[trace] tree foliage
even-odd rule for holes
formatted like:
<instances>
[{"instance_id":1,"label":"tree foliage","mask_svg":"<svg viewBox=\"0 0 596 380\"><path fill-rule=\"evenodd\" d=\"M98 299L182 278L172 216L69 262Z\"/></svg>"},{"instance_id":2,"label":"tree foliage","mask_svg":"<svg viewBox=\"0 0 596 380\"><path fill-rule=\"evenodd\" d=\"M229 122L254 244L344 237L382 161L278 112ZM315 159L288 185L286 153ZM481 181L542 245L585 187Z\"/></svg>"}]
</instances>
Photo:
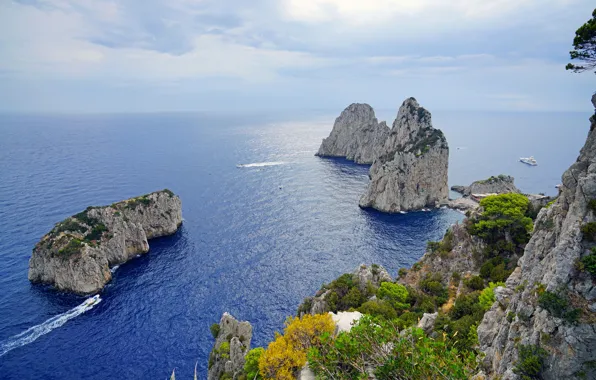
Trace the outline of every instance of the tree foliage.
<instances>
[{"instance_id":1,"label":"tree foliage","mask_svg":"<svg viewBox=\"0 0 596 380\"><path fill-rule=\"evenodd\" d=\"M482 291L479 296L479 302L482 307L485 311L489 310L491 308L495 301L494 289L499 286L506 286L503 282L496 283L490 282L488 287L483 290Z\"/></svg>"},{"instance_id":2,"label":"tree foliage","mask_svg":"<svg viewBox=\"0 0 596 380\"><path fill-rule=\"evenodd\" d=\"M594 9L591 19L581 26L576 32L573 42L574 50L570 51L570 58L573 60L583 61L582 65L576 65L569 63L566 67L567 70L571 70L575 72L581 72L596 68L596 9Z\"/></svg>"},{"instance_id":3,"label":"tree foliage","mask_svg":"<svg viewBox=\"0 0 596 380\"><path fill-rule=\"evenodd\" d=\"M254 380L258 380L262 379L259 370L259 362L260 358L265 351L262 347L258 347L251 350L246 354L245 360L244 371L246 375L246 379Z\"/></svg>"},{"instance_id":4,"label":"tree foliage","mask_svg":"<svg viewBox=\"0 0 596 380\"><path fill-rule=\"evenodd\" d=\"M405 286L399 284L387 282L382 282L377 292L377 298L389 302L393 308L398 310L403 309L407 309L409 305L405 304L406 300L408 296L408 292Z\"/></svg>"},{"instance_id":5,"label":"tree foliage","mask_svg":"<svg viewBox=\"0 0 596 380\"><path fill-rule=\"evenodd\" d=\"M259 371L261 375L264 379L293 379L295 371L303 366L306 362L306 353L309 348L318 344L320 337L334 332L335 326L330 314L313 315L307 314L302 317L288 318L285 325L284 335L276 334L276 338L260 356L258 361Z\"/></svg>"}]
</instances>

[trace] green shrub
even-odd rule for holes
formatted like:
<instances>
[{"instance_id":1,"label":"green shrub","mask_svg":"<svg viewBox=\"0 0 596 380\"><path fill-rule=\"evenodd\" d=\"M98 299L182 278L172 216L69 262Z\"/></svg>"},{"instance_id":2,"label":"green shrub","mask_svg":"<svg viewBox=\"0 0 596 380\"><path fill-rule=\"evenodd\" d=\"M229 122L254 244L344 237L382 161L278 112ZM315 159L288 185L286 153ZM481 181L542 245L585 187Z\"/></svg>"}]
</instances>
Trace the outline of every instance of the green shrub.
<instances>
[{"instance_id":1,"label":"green shrub","mask_svg":"<svg viewBox=\"0 0 596 380\"><path fill-rule=\"evenodd\" d=\"M220 330L220 326L218 323L214 323L210 326L210 330L213 337L214 338L216 339L218 337Z\"/></svg>"},{"instance_id":2,"label":"green shrub","mask_svg":"<svg viewBox=\"0 0 596 380\"><path fill-rule=\"evenodd\" d=\"M83 225L80 224L76 219L70 218L65 221L59 224L53 229L53 233L57 235L58 234L62 232L68 232L66 231L75 232L79 232L84 234L88 229Z\"/></svg>"},{"instance_id":3,"label":"green shrub","mask_svg":"<svg viewBox=\"0 0 596 380\"><path fill-rule=\"evenodd\" d=\"M265 350L260 347L252 349L248 352L245 358L244 372L245 372L247 380L258 380L262 379L262 378L259 372L259 360L261 356Z\"/></svg>"},{"instance_id":4,"label":"green shrub","mask_svg":"<svg viewBox=\"0 0 596 380\"><path fill-rule=\"evenodd\" d=\"M222 342L217 350L217 352L221 357L225 359L229 359L230 357L230 343L226 341Z\"/></svg>"},{"instance_id":5,"label":"green shrub","mask_svg":"<svg viewBox=\"0 0 596 380\"><path fill-rule=\"evenodd\" d=\"M358 309L359 312L376 317L380 317L384 319L391 320L397 318L397 313L395 309L387 302L383 300L371 300L362 304Z\"/></svg>"},{"instance_id":6,"label":"green shrub","mask_svg":"<svg viewBox=\"0 0 596 380\"><path fill-rule=\"evenodd\" d=\"M167 189L165 189L162 191L168 194L170 198L173 198L175 195L172 191L166 188Z\"/></svg>"},{"instance_id":7,"label":"green shrub","mask_svg":"<svg viewBox=\"0 0 596 380\"><path fill-rule=\"evenodd\" d=\"M511 312L508 313L506 318L509 323L513 322L514 318L515 320L516 314L517 313Z\"/></svg>"},{"instance_id":8,"label":"green shrub","mask_svg":"<svg viewBox=\"0 0 596 380\"><path fill-rule=\"evenodd\" d=\"M419 281L418 285L421 290L428 294L437 297L438 304L440 305L446 302L448 298L448 289L442 284L442 280L439 274L428 274Z\"/></svg>"},{"instance_id":9,"label":"green shrub","mask_svg":"<svg viewBox=\"0 0 596 380\"><path fill-rule=\"evenodd\" d=\"M455 321L463 317L473 315L481 317L484 313L484 309L482 307L479 303L479 292L473 292L473 293L461 295L457 297L453 306L448 314L451 319Z\"/></svg>"},{"instance_id":10,"label":"green shrub","mask_svg":"<svg viewBox=\"0 0 596 380\"><path fill-rule=\"evenodd\" d=\"M470 278L465 280L464 279L464 284L468 287L473 290L480 290L484 289L484 280L479 276L474 276Z\"/></svg>"},{"instance_id":11,"label":"green shrub","mask_svg":"<svg viewBox=\"0 0 596 380\"><path fill-rule=\"evenodd\" d=\"M459 272L455 271L454 271L451 276L452 280L456 283L459 283L461 279L461 274Z\"/></svg>"},{"instance_id":12,"label":"green shrub","mask_svg":"<svg viewBox=\"0 0 596 380\"><path fill-rule=\"evenodd\" d=\"M488 260L481 266L480 271L480 276L493 282L504 282L509 276L512 272L512 270L507 270L505 260L499 256Z\"/></svg>"},{"instance_id":13,"label":"green shrub","mask_svg":"<svg viewBox=\"0 0 596 380\"><path fill-rule=\"evenodd\" d=\"M79 253L84 244L81 240L74 238L72 238L68 243L68 244L59 250L60 255L69 256Z\"/></svg>"},{"instance_id":14,"label":"green shrub","mask_svg":"<svg viewBox=\"0 0 596 380\"><path fill-rule=\"evenodd\" d=\"M544 361L548 356L548 352L536 345L520 345L518 348L518 356L519 358L513 370L515 374L519 375L522 380L541 379L544 365Z\"/></svg>"},{"instance_id":15,"label":"green shrub","mask_svg":"<svg viewBox=\"0 0 596 380\"><path fill-rule=\"evenodd\" d=\"M405 278L408 272L406 268L400 268L398 272L398 277L403 279L404 278Z\"/></svg>"},{"instance_id":16,"label":"green shrub","mask_svg":"<svg viewBox=\"0 0 596 380\"><path fill-rule=\"evenodd\" d=\"M592 212L596 213L596 199L593 199L588 202L588 207Z\"/></svg>"},{"instance_id":17,"label":"green shrub","mask_svg":"<svg viewBox=\"0 0 596 380\"><path fill-rule=\"evenodd\" d=\"M309 350L308 355L309 365L319 379L348 379L369 378L365 368L371 365L375 368L374 373L377 379L409 379L444 378L447 372L450 379L467 379L475 373L476 367L475 356L471 353L462 353L444 342L426 337L422 329L412 329L408 334L400 335L400 331L393 322L363 317L349 333L340 333L336 338L329 334L324 336L320 345ZM382 352L387 354L378 355Z\"/></svg>"},{"instance_id":18,"label":"green shrub","mask_svg":"<svg viewBox=\"0 0 596 380\"><path fill-rule=\"evenodd\" d=\"M86 210L75 215L74 218L79 220L87 225L91 227L98 223L100 221L96 218L89 217L88 212L97 207L89 206Z\"/></svg>"},{"instance_id":19,"label":"green shrub","mask_svg":"<svg viewBox=\"0 0 596 380\"><path fill-rule=\"evenodd\" d=\"M581 258L582 269L586 271L592 275L594 277L596 277L596 248L592 248L591 253L585 257Z\"/></svg>"},{"instance_id":20,"label":"green shrub","mask_svg":"<svg viewBox=\"0 0 596 380\"><path fill-rule=\"evenodd\" d=\"M539 295L538 300L539 306L546 310L555 317L563 319L571 324L576 323L580 316L581 310L579 309L572 309L566 296L562 295L562 290L559 294L548 291L544 291Z\"/></svg>"},{"instance_id":21,"label":"green shrub","mask_svg":"<svg viewBox=\"0 0 596 380\"><path fill-rule=\"evenodd\" d=\"M505 284L501 282L497 283L490 282L488 287L483 290L480 294L478 299L481 306L485 311L489 310L491 308L495 301L494 289L499 286L505 286Z\"/></svg>"},{"instance_id":22,"label":"green shrub","mask_svg":"<svg viewBox=\"0 0 596 380\"><path fill-rule=\"evenodd\" d=\"M108 231L107 227L102 223L98 223L93 227L91 231L85 238L85 240L89 241L100 240L104 232Z\"/></svg>"},{"instance_id":23,"label":"green shrub","mask_svg":"<svg viewBox=\"0 0 596 380\"><path fill-rule=\"evenodd\" d=\"M373 293L369 294L369 291L376 291L376 289L368 288L364 293L358 289L358 285L352 274L344 274L329 284L323 286L319 293L329 290L329 293L326 295L325 300L329 307L330 311L335 312L342 311L346 311L353 308L357 308L365 302Z\"/></svg>"},{"instance_id":24,"label":"green shrub","mask_svg":"<svg viewBox=\"0 0 596 380\"><path fill-rule=\"evenodd\" d=\"M583 234L584 239L585 239L589 241L596 241L596 222L591 222L583 225L580 229Z\"/></svg>"},{"instance_id":25,"label":"green shrub","mask_svg":"<svg viewBox=\"0 0 596 380\"><path fill-rule=\"evenodd\" d=\"M398 310L405 309L409 306L405 302L408 296L408 292L405 286L399 284L387 282L382 282L377 292L377 298L389 302L392 307Z\"/></svg>"}]
</instances>

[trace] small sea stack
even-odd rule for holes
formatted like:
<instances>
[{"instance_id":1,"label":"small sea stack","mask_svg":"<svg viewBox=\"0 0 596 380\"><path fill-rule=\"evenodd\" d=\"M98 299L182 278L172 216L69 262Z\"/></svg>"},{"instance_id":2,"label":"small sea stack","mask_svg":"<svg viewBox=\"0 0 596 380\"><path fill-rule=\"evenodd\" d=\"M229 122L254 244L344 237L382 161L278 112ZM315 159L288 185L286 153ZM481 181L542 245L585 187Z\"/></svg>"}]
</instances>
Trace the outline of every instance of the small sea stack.
<instances>
[{"instance_id":1,"label":"small sea stack","mask_svg":"<svg viewBox=\"0 0 596 380\"><path fill-rule=\"evenodd\" d=\"M101 207L89 207L84 211L66 219L58 224L36 244L30 260L28 277L31 282L51 284L59 290L83 294L92 294L101 290L111 279L110 268L128 261L138 255L149 252L148 240L174 234L182 224L181 199L168 189Z\"/></svg>"}]
</instances>

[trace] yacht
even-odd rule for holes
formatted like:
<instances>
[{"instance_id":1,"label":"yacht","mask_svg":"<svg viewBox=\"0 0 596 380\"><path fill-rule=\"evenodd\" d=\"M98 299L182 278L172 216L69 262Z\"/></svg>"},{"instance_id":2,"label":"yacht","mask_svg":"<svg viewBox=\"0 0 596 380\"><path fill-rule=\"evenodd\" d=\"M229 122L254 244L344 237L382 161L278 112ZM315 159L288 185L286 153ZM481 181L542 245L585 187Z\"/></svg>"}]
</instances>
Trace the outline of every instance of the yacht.
<instances>
[{"instance_id":1,"label":"yacht","mask_svg":"<svg viewBox=\"0 0 596 380\"><path fill-rule=\"evenodd\" d=\"M518 160L521 162L527 164L531 166L536 166L537 164L537 162L533 156L531 156L526 158L522 157Z\"/></svg>"}]
</instances>

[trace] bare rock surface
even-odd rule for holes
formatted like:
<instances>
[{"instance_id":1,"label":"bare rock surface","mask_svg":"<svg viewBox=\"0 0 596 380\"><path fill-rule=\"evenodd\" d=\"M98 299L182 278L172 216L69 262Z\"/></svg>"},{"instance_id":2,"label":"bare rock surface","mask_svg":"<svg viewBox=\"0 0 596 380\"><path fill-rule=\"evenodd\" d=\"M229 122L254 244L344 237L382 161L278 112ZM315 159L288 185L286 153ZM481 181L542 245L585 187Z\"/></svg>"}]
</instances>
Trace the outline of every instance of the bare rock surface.
<instances>
[{"instance_id":1,"label":"bare rock surface","mask_svg":"<svg viewBox=\"0 0 596 380\"><path fill-rule=\"evenodd\" d=\"M447 182L449 150L445 137L441 131L432 127L431 116L430 112L420 106L415 98L408 98L401 106L388 138L386 139L378 157L374 162L369 172L370 182L367 190L360 200L360 206L364 208L372 208L385 212L393 213L432 207L437 207L448 200L448 187Z\"/></svg>"},{"instance_id":2,"label":"bare rock surface","mask_svg":"<svg viewBox=\"0 0 596 380\"><path fill-rule=\"evenodd\" d=\"M60 290L82 294L92 294L101 290L111 279L110 268L123 263L138 255L149 252L149 239L175 234L182 223L181 203L180 198L167 189L102 207L92 207L59 223L35 245L30 261L28 277L30 281L50 284Z\"/></svg>"},{"instance_id":3,"label":"bare rock surface","mask_svg":"<svg viewBox=\"0 0 596 380\"><path fill-rule=\"evenodd\" d=\"M515 186L513 177L506 175L500 175L496 176L491 176L490 178L473 182L470 186L462 186L458 185L450 187L452 190L462 194L465 196L469 196L473 194L495 194L516 193L520 193L520 190Z\"/></svg>"},{"instance_id":4,"label":"bare rock surface","mask_svg":"<svg viewBox=\"0 0 596 380\"><path fill-rule=\"evenodd\" d=\"M354 103L347 107L336 120L330 136L324 139L316 155L323 157L343 157L361 164L372 164L379 153L389 133L389 128L385 122L378 123L373 108L367 104L358 104Z\"/></svg>"}]
</instances>

